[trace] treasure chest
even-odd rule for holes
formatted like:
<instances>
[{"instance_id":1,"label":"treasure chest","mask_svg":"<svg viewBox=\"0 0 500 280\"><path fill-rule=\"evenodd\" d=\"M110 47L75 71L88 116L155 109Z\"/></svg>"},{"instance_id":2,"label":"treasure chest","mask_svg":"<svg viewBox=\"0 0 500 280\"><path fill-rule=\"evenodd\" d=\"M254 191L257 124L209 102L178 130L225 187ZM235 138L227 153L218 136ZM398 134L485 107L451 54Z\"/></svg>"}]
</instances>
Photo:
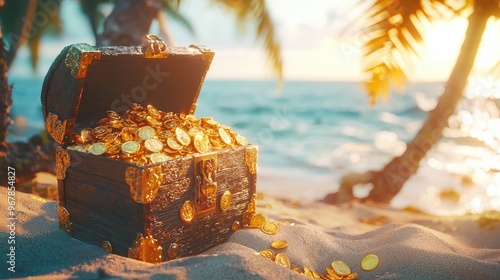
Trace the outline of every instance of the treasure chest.
<instances>
[{"instance_id":1,"label":"treasure chest","mask_svg":"<svg viewBox=\"0 0 500 280\"><path fill-rule=\"evenodd\" d=\"M171 134L176 122L167 124L162 118L177 117L181 120L201 121L193 116L200 89L215 53L204 46L175 47L167 46L156 36L148 36L151 45L131 47L120 46L94 47L87 44L76 44L65 47L52 64L44 81L41 97L47 132L61 145L56 149L56 174L58 181L59 209L59 226L74 238L99 246L108 252L148 262L160 262L179 257L194 255L227 240L233 232L248 225L255 210L255 201L257 166L257 147L242 141L237 145L225 135L226 147L210 150L202 140L196 148L192 143L175 143L180 146L177 157L169 157L151 161L123 160L119 154L107 157L97 147L90 153L82 149L70 149L87 128L102 125L103 119L116 117L118 121L110 124L123 126L118 118L133 106L141 108L143 120L158 124L154 133ZM226 127L207 117L201 120L215 127L227 131ZM113 139L115 147L124 139Z\"/></svg>"}]
</instances>

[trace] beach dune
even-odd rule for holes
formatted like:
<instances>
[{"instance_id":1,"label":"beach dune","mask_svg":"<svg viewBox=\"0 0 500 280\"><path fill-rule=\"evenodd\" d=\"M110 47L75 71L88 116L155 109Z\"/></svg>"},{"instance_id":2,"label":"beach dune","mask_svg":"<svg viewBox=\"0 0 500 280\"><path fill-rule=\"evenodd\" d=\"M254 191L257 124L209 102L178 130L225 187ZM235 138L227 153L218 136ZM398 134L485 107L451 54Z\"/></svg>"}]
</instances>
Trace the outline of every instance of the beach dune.
<instances>
[{"instance_id":1,"label":"beach dune","mask_svg":"<svg viewBox=\"0 0 500 280\"><path fill-rule=\"evenodd\" d=\"M363 279L500 279L500 221L497 215L469 215L458 217L435 217L419 213L372 207L356 203L348 207L338 207L312 202L302 203L286 201L264 196L258 200L257 211L266 215L270 220L277 221L279 228L277 235L268 235L257 229L242 229L235 232L227 242L212 248L197 256L189 257L158 264L150 264L107 253L97 246L90 245L73 238L58 228L57 202L45 200L33 195L17 192L15 208L17 219L15 230L15 273L8 270L9 264L3 261L0 273L0 278L19 278L32 276L36 279L64 279L73 277L90 278L211 279L306 279L305 276L283 267L257 254L261 250L269 248L272 241L280 239L288 241L289 247L277 251L288 255L292 266L302 269L306 267L321 274L325 273L325 268L335 260L342 260ZM368 254L376 254L381 261L373 271L363 271L359 262ZM10 232L5 222L0 227L1 252L5 261L10 248L7 242ZM0 213L8 213L7 188L0 187Z\"/></svg>"}]
</instances>

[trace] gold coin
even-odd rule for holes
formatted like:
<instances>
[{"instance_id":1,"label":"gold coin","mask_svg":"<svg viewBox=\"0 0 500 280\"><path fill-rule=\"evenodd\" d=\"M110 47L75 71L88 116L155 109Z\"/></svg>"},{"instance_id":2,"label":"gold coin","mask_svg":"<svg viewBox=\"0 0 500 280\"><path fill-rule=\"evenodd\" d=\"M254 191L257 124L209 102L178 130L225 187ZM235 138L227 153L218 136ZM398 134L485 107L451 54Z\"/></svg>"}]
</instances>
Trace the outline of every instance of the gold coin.
<instances>
[{"instance_id":1,"label":"gold coin","mask_svg":"<svg viewBox=\"0 0 500 280\"><path fill-rule=\"evenodd\" d=\"M177 151L182 149L183 146L174 138L172 137L167 139L167 143L168 147L172 148L172 149Z\"/></svg>"},{"instance_id":2,"label":"gold coin","mask_svg":"<svg viewBox=\"0 0 500 280\"><path fill-rule=\"evenodd\" d=\"M264 222L261 227L261 231L267 234L272 235L276 234L278 230L278 227L276 223L270 222Z\"/></svg>"},{"instance_id":3,"label":"gold coin","mask_svg":"<svg viewBox=\"0 0 500 280\"><path fill-rule=\"evenodd\" d=\"M359 277L357 273L352 273L348 275L343 278L343 279L347 279L352 280L359 279Z\"/></svg>"},{"instance_id":4,"label":"gold coin","mask_svg":"<svg viewBox=\"0 0 500 280\"><path fill-rule=\"evenodd\" d=\"M230 145L232 144L232 139L231 137L225 129L221 128L219 128L218 131L221 139L225 144Z\"/></svg>"},{"instance_id":5,"label":"gold coin","mask_svg":"<svg viewBox=\"0 0 500 280\"><path fill-rule=\"evenodd\" d=\"M180 121L176 118L178 117L168 117L164 122L163 124L166 128L170 130L171 129L176 128L180 126Z\"/></svg>"},{"instance_id":6,"label":"gold coin","mask_svg":"<svg viewBox=\"0 0 500 280\"><path fill-rule=\"evenodd\" d=\"M292 269L293 271L297 273L302 274L302 272L298 267L297 269L296 267Z\"/></svg>"},{"instance_id":7,"label":"gold coin","mask_svg":"<svg viewBox=\"0 0 500 280\"><path fill-rule=\"evenodd\" d=\"M249 145L247 144L249 143L247 139L247 138L244 137L238 134L239 135L236 135L235 139L237 144L241 146Z\"/></svg>"},{"instance_id":8,"label":"gold coin","mask_svg":"<svg viewBox=\"0 0 500 280\"><path fill-rule=\"evenodd\" d=\"M117 133L111 133L102 138L102 142L106 144L110 144L114 142L118 137L119 134Z\"/></svg>"},{"instance_id":9,"label":"gold coin","mask_svg":"<svg viewBox=\"0 0 500 280\"><path fill-rule=\"evenodd\" d=\"M109 146L106 153L108 156L117 155L120 153L121 149L121 147L119 146Z\"/></svg>"},{"instance_id":10,"label":"gold coin","mask_svg":"<svg viewBox=\"0 0 500 280\"><path fill-rule=\"evenodd\" d=\"M151 138L153 139L149 139L145 140L144 145L147 150L151 152L156 153L162 150L163 148L163 144L160 140Z\"/></svg>"},{"instance_id":11,"label":"gold coin","mask_svg":"<svg viewBox=\"0 0 500 280\"><path fill-rule=\"evenodd\" d=\"M151 105L147 105L147 107L146 107L149 114L151 116L156 119L161 119L161 115L159 111L153 106Z\"/></svg>"},{"instance_id":12,"label":"gold coin","mask_svg":"<svg viewBox=\"0 0 500 280\"><path fill-rule=\"evenodd\" d=\"M308 267L304 267L304 275L309 276L307 277L313 278L313 276L312 272Z\"/></svg>"},{"instance_id":13,"label":"gold coin","mask_svg":"<svg viewBox=\"0 0 500 280\"><path fill-rule=\"evenodd\" d=\"M260 255L271 260L275 260L275 253L270 249L265 249L261 251L260 250L259 255Z\"/></svg>"},{"instance_id":14,"label":"gold coin","mask_svg":"<svg viewBox=\"0 0 500 280\"><path fill-rule=\"evenodd\" d=\"M220 201L220 206L221 210L225 211L230 208L232 198L231 197L231 192L226 190L222 195Z\"/></svg>"},{"instance_id":15,"label":"gold coin","mask_svg":"<svg viewBox=\"0 0 500 280\"><path fill-rule=\"evenodd\" d=\"M377 255L373 254L369 254L365 256L361 262L361 266L363 270L368 271L370 271L374 269L378 266L379 262L379 258Z\"/></svg>"},{"instance_id":16,"label":"gold coin","mask_svg":"<svg viewBox=\"0 0 500 280\"><path fill-rule=\"evenodd\" d=\"M251 217L250 222L250 227L252 227L261 228L264 223L267 222L267 218L262 214L258 213L256 213Z\"/></svg>"},{"instance_id":17,"label":"gold coin","mask_svg":"<svg viewBox=\"0 0 500 280\"><path fill-rule=\"evenodd\" d=\"M348 265L344 262L339 260L334 260L331 265L336 274L343 276L349 275L351 272L351 271Z\"/></svg>"},{"instance_id":18,"label":"gold coin","mask_svg":"<svg viewBox=\"0 0 500 280\"><path fill-rule=\"evenodd\" d=\"M168 161L170 158L166 155L162 153L154 153L149 156L149 157L152 163L158 163Z\"/></svg>"},{"instance_id":19,"label":"gold coin","mask_svg":"<svg viewBox=\"0 0 500 280\"><path fill-rule=\"evenodd\" d=\"M163 140L164 139L165 139L175 136L175 133L171 132L173 131L168 130L164 130L160 132L157 135L157 137Z\"/></svg>"},{"instance_id":20,"label":"gold coin","mask_svg":"<svg viewBox=\"0 0 500 280\"><path fill-rule=\"evenodd\" d=\"M328 279L332 279L335 280L340 279L338 280L343 279L343 277L339 275L338 275L329 267L327 267L327 273ZM330 270L330 271L328 270L329 268Z\"/></svg>"},{"instance_id":21,"label":"gold coin","mask_svg":"<svg viewBox=\"0 0 500 280\"><path fill-rule=\"evenodd\" d=\"M190 128L188 132L188 135L192 137L195 137L197 134L202 133L203 133L203 129L202 128L198 126L193 126L195 127Z\"/></svg>"},{"instance_id":22,"label":"gold coin","mask_svg":"<svg viewBox=\"0 0 500 280\"><path fill-rule=\"evenodd\" d=\"M287 247L288 247L288 242L285 240L277 240L271 243L271 247L275 249L283 249Z\"/></svg>"},{"instance_id":23,"label":"gold coin","mask_svg":"<svg viewBox=\"0 0 500 280\"><path fill-rule=\"evenodd\" d=\"M178 126L175 130L176 138L180 144L181 143L183 146L187 146L190 144L191 140L191 139L187 132L181 128L179 127Z\"/></svg>"},{"instance_id":24,"label":"gold coin","mask_svg":"<svg viewBox=\"0 0 500 280\"><path fill-rule=\"evenodd\" d=\"M127 118L128 119L124 119L123 122L124 127L131 128L137 128L137 124L134 121Z\"/></svg>"},{"instance_id":25,"label":"gold coin","mask_svg":"<svg viewBox=\"0 0 500 280\"><path fill-rule=\"evenodd\" d=\"M156 132L154 128L150 126L144 126L139 129L137 133L138 133L139 138L140 138L143 140L151 139L152 138L155 136Z\"/></svg>"},{"instance_id":26,"label":"gold coin","mask_svg":"<svg viewBox=\"0 0 500 280\"><path fill-rule=\"evenodd\" d=\"M312 271L312 277L315 279L321 279L320 275L315 271Z\"/></svg>"},{"instance_id":27,"label":"gold coin","mask_svg":"<svg viewBox=\"0 0 500 280\"><path fill-rule=\"evenodd\" d=\"M291 265L290 266L290 262L288 258L285 254L281 253L280 253L275 256L275 263L276 263L290 269Z\"/></svg>"},{"instance_id":28,"label":"gold coin","mask_svg":"<svg viewBox=\"0 0 500 280\"><path fill-rule=\"evenodd\" d=\"M142 110L144 109L142 105L138 103L132 103L131 106L131 110Z\"/></svg>"},{"instance_id":29,"label":"gold coin","mask_svg":"<svg viewBox=\"0 0 500 280\"><path fill-rule=\"evenodd\" d=\"M195 206L193 202L188 200L184 202L180 210L180 219L186 222L190 222L194 217L195 211Z\"/></svg>"},{"instance_id":30,"label":"gold coin","mask_svg":"<svg viewBox=\"0 0 500 280\"><path fill-rule=\"evenodd\" d=\"M123 153L128 154L132 154L137 153L140 149L140 145L138 142L134 141L129 141L124 143L123 143L121 147Z\"/></svg>"},{"instance_id":31,"label":"gold coin","mask_svg":"<svg viewBox=\"0 0 500 280\"><path fill-rule=\"evenodd\" d=\"M93 130L89 128L85 128L80 132L81 140L83 143L87 143L91 141L92 139L92 132Z\"/></svg>"},{"instance_id":32,"label":"gold coin","mask_svg":"<svg viewBox=\"0 0 500 280\"><path fill-rule=\"evenodd\" d=\"M66 149L71 150L75 150L81 152L86 152L86 150L85 146L81 145L74 145L70 146Z\"/></svg>"},{"instance_id":33,"label":"gold coin","mask_svg":"<svg viewBox=\"0 0 500 280\"><path fill-rule=\"evenodd\" d=\"M162 126L162 122L157 120L157 119L151 116L147 116L146 119L149 124L154 127L157 127L158 128Z\"/></svg>"},{"instance_id":34,"label":"gold coin","mask_svg":"<svg viewBox=\"0 0 500 280\"><path fill-rule=\"evenodd\" d=\"M206 138L204 134L200 133L194 137L194 146L196 150L200 153L205 153L209 151L210 149L209 140Z\"/></svg>"},{"instance_id":35,"label":"gold coin","mask_svg":"<svg viewBox=\"0 0 500 280\"><path fill-rule=\"evenodd\" d=\"M112 120L121 120L121 118L119 114L114 111L109 110L108 112L107 110L107 117Z\"/></svg>"},{"instance_id":36,"label":"gold coin","mask_svg":"<svg viewBox=\"0 0 500 280\"><path fill-rule=\"evenodd\" d=\"M100 139L102 138L109 133L109 130L104 126L96 126L92 131L92 135L96 138Z\"/></svg>"},{"instance_id":37,"label":"gold coin","mask_svg":"<svg viewBox=\"0 0 500 280\"><path fill-rule=\"evenodd\" d=\"M131 127L124 127L121 131L120 135L121 141L125 142L130 141L136 140L135 139L135 129Z\"/></svg>"},{"instance_id":38,"label":"gold coin","mask_svg":"<svg viewBox=\"0 0 500 280\"><path fill-rule=\"evenodd\" d=\"M200 122L200 119L197 117L191 114L189 114L185 116L185 119L190 122L192 123L196 123Z\"/></svg>"},{"instance_id":39,"label":"gold coin","mask_svg":"<svg viewBox=\"0 0 500 280\"><path fill-rule=\"evenodd\" d=\"M106 151L106 145L105 147L104 143L99 142L92 144L89 148L89 152L95 155L101 155L105 153Z\"/></svg>"}]
</instances>

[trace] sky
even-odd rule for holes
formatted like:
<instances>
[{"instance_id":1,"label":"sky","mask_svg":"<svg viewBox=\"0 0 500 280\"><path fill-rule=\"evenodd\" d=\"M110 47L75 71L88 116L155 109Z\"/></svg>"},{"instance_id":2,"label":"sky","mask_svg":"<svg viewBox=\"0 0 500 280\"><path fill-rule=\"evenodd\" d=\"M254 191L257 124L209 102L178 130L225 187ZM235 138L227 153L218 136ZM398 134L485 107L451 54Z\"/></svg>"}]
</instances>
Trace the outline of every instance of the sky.
<instances>
[{"instance_id":1,"label":"sky","mask_svg":"<svg viewBox=\"0 0 500 280\"><path fill-rule=\"evenodd\" d=\"M366 77L361 68L360 57L361 52L358 27L354 22L360 11L351 6L353 1L337 0L268 0L267 4L282 47L285 80L348 81L358 81ZM194 25L195 35L190 34L183 26L171 19L167 19L168 24L176 45L204 44L210 47L216 54L207 77L208 80L261 80L275 79L267 60L262 41L255 40L254 26L248 26L244 35L236 25L234 16L222 6L206 1L192 0L183 2L180 12ZM415 60L415 65L408 74L410 81L441 81L446 80L457 56L467 24L465 18L460 20L435 22L425 36L427 44L422 48L421 56ZM47 37L43 39L41 60L37 75L44 75L54 58L65 45L85 42L91 44L95 43L88 23L81 14L76 0L64 0L63 5L63 36L59 38ZM494 62L500 59L500 37L496 36L500 30L500 23L488 29L483 38L483 43L476 63L475 74L481 75L488 71ZM27 66L29 57L27 49L23 48L11 69L11 75L32 75L33 71ZM153 24L149 33L159 33L157 24Z\"/></svg>"}]
</instances>

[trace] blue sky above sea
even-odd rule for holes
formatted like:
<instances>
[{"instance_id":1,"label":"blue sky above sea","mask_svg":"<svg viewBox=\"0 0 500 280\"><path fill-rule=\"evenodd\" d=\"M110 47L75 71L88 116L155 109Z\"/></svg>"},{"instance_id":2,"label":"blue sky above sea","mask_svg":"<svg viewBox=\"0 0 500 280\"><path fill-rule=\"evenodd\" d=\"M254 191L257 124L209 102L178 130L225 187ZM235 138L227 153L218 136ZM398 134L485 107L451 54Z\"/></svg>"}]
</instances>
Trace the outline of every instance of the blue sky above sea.
<instances>
[{"instance_id":1,"label":"blue sky above sea","mask_svg":"<svg viewBox=\"0 0 500 280\"><path fill-rule=\"evenodd\" d=\"M359 32L362 22L355 21L360 12L351 1L331 0L302 1L297 0L268 0L267 5L277 30L278 37L282 45L285 80L337 81L358 81L364 78L360 62L361 44ZM210 1L185 1L180 10L194 26L195 34L190 34L182 25L171 19L166 19L176 45L204 44L213 49L216 55L207 77L208 80L265 80L274 79L266 58L261 41L255 41L254 28L251 24L243 29L237 26L234 15L222 6L214 4ZM415 59L415 67L409 70L408 75L411 81L445 81L457 55L467 23L463 20L439 21L434 24L427 35L428 45L422 48L422 54L420 58ZM64 46L74 43L96 43L87 20L80 11L78 0L64 0L62 6L63 33L61 37L45 36L42 43L40 67L34 72L30 67L27 47L22 48L10 72L11 76L22 75L36 75L43 76L55 57ZM500 60L500 39L496 35L500 29L498 25L486 33L476 67L475 74L482 75L490 69L493 62ZM159 34L158 26L154 23L149 32ZM111 5L107 12L111 12Z\"/></svg>"}]
</instances>

